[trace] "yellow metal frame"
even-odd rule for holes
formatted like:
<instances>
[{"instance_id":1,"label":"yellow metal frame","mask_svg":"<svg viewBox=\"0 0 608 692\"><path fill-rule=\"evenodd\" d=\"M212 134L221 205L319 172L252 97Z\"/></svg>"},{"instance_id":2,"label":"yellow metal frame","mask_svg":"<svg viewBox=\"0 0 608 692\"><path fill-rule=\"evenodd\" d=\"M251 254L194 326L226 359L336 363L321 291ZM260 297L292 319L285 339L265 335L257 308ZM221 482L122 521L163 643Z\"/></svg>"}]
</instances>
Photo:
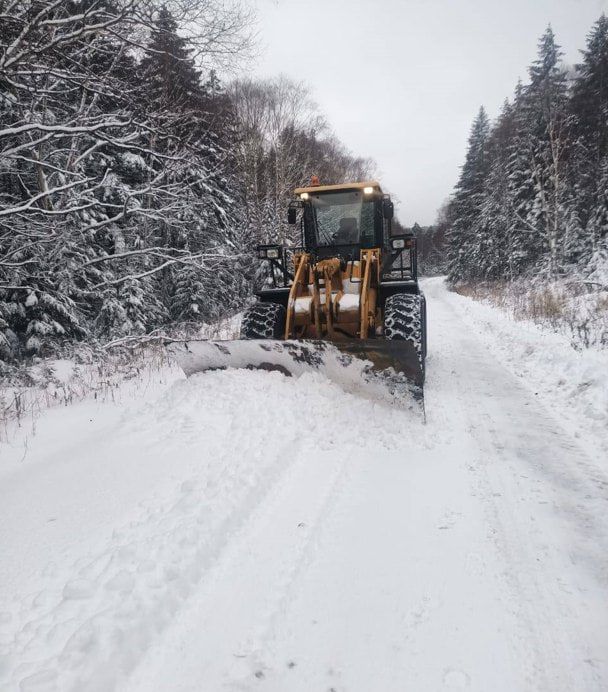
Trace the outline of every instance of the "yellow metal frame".
<instances>
[{"instance_id":1,"label":"yellow metal frame","mask_svg":"<svg viewBox=\"0 0 608 692\"><path fill-rule=\"evenodd\" d=\"M360 295L360 338L364 339L368 337L369 330L375 328L377 293L379 279L380 263L380 248L362 249L360 254L363 271Z\"/></svg>"},{"instance_id":2,"label":"yellow metal frame","mask_svg":"<svg viewBox=\"0 0 608 692\"><path fill-rule=\"evenodd\" d=\"M296 325L303 327L304 331L314 325L316 338L334 340L344 338L345 328L350 338L357 338L357 327L359 338L366 339L376 326L378 287L380 277L381 253L380 248L361 249L358 272L360 276L359 301L359 316L357 322L347 318L345 323L340 320L340 302L344 295L344 280L352 277L353 270L352 261L343 273L339 258L327 258L314 263L310 254L304 252L294 255L294 278L288 297L285 331L285 339L296 338ZM310 295L310 313L306 316L296 319L295 307L297 298L306 292ZM325 298L321 301L322 293Z\"/></svg>"},{"instance_id":3,"label":"yellow metal frame","mask_svg":"<svg viewBox=\"0 0 608 692\"><path fill-rule=\"evenodd\" d=\"M308 253L299 253L294 256L294 279L290 291L288 299L285 332L285 339L291 339L291 334L295 320L295 303L299 290L303 287L308 285L308 279L310 256ZM303 280L305 274L306 281Z\"/></svg>"}]
</instances>

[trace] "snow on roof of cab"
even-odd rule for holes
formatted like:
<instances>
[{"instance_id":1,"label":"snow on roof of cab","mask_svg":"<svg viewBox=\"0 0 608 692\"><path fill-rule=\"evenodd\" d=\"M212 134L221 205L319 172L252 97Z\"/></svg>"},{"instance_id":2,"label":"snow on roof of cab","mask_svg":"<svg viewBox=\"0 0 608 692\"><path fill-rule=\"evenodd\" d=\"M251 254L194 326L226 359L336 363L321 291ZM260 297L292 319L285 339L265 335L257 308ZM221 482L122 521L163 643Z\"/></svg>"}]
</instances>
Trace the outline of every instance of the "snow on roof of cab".
<instances>
[{"instance_id":1,"label":"snow on roof of cab","mask_svg":"<svg viewBox=\"0 0 608 692\"><path fill-rule=\"evenodd\" d=\"M381 193L382 191L378 182L374 181L365 181L361 182L356 182L333 185L320 185L297 188L293 191L296 196L305 192L309 193L330 191L345 190L362 189L366 187L372 187L377 191Z\"/></svg>"}]
</instances>

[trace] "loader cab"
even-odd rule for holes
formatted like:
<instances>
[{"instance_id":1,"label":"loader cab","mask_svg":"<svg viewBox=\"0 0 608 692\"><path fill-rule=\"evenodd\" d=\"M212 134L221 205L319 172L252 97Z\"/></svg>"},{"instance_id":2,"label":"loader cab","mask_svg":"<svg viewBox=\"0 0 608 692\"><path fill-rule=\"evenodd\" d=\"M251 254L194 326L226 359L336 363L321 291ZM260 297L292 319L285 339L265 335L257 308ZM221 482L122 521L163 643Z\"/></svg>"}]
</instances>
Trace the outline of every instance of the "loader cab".
<instances>
[{"instance_id":1,"label":"loader cab","mask_svg":"<svg viewBox=\"0 0 608 692\"><path fill-rule=\"evenodd\" d=\"M360 249L383 247L390 234L390 222L392 218L392 203L387 195L383 194L378 184L374 182L326 186L314 186L295 189L295 199L289 206L288 219L293 225L300 216L302 246L319 259L338 255L346 259L359 259Z\"/></svg>"},{"instance_id":2,"label":"loader cab","mask_svg":"<svg viewBox=\"0 0 608 692\"><path fill-rule=\"evenodd\" d=\"M256 246L257 257L264 262L264 285L258 294L264 300L286 303L288 290L294 281L294 258L304 250L315 264L320 260L338 258L343 271L347 270L352 280L357 281L362 252L376 251L380 261L379 276L381 287L381 299L400 291L418 293L416 238L411 232L402 230L392 231L393 203L376 182L359 182L346 184L322 186L316 185L296 189L288 208L288 224L299 227L301 243L292 245L272 243Z\"/></svg>"}]
</instances>

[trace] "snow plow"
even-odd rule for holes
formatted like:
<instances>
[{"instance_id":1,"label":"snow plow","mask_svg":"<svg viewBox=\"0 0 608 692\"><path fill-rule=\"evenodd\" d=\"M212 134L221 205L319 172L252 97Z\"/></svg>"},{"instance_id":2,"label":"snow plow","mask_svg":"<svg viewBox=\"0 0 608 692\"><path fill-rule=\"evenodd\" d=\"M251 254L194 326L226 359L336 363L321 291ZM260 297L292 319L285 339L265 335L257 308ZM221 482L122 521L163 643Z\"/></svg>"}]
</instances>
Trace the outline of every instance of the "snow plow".
<instances>
[{"instance_id":1,"label":"snow plow","mask_svg":"<svg viewBox=\"0 0 608 692\"><path fill-rule=\"evenodd\" d=\"M349 390L401 403L422 402L426 351L426 303L417 281L416 238L412 233L392 233L393 203L375 181L322 186L314 179L310 186L296 189L288 208L288 223L299 227L300 245L296 247L268 244L258 246L257 253L266 270L265 285L256 293L257 302L243 313L239 340L172 342L167 346L187 375L208 370L234 368L277 370L287 375L299 376L305 372L317 371Z\"/></svg>"}]
</instances>

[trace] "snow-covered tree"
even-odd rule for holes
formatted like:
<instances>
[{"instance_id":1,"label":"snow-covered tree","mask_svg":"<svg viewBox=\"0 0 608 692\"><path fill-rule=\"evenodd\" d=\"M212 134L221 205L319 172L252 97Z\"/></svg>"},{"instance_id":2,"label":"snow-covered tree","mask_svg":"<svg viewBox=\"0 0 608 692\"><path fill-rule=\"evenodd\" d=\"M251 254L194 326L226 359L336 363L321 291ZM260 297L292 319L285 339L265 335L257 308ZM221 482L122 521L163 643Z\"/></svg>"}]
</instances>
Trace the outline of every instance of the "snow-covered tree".
<instances>
[{"instance_id":1,"label":"snow-covered tree","mask_svg":"<svg viewBox=\"0 0 608 692\"><path fill-rule=\"evenodd\" d=\"M449 279L513 278L524 273L543 273L551 277L584 266L608 230L606 202L606 153L608 126L608 23L603 16L592 29L582 64L577 66L572 87L561 64L561 52L550 26L540 39L537 58L529 69L529 83L518 85L512 103L507 103L495 123L490 128L484 115L478 117L472 129L465 164L449 205Z\"/></svg>"},{"instance_id":2,"label":"snow-covered tree","mask_svg":"<svg viewBox=\"0 0 608 692\"><path fill-rule=\"evenodd\" d=\"M146 331L168 320L173 310L173 273L182 266L214 282L220 261L223 267L238 258L235 235L238 188L233 164L225 143L228 101L211 72L204 81L190 57L189 42L201 61L206 46L207 54L230 52L239 46L239 9L230 15L221 3L210 0L198 9L184 3L167 3L178 8L188 39L183 39L169 9L145 1L86 0L62 3L30 0L14 4L0 19L0 309L3 349L14 354L42 352L45 347L69 338ZM193 33L202 14L206 17L199 36ZM154 59L166 69L147 70ZM149 41L145 38L152 20L156 21Z\"/></svg>"},{"instance_id":3,"label":"snow-covered tree","mask_svg":"<svg viewBox=\"0 0 608 692\"><path fill-rule=\"evenodd\" d=\"M592 255L602 239L608 234L608 211L606 193L606 171L608 167L608 18L603 14L593 27L588 37L586 49L582 51L582 62L576 66L570 106L573 147L571 167L571 184L574 191L578 217L584 229L577 247L577 256L582 257Z\"/></svg>"},{"instance_id":4,"label":"snow-covered tree","mask_svg":"<svg viewBox=\"0 0 608 692\"><path fill-rule=\"evenodd\" d=\"M540 41L538 57L530 69L530 84L526 87L523 111L528 121L528 144L529 165L534 187L532 206L524 221L529 228L542 239L543 247L547 249L547 267L550 275L555 277L560 267L560 250L563 239L566 178L567 136L567 91L566 74L561 64L561 51L549 26Z\"/></svg>"},{"instance_id":5,"label":"snow-covered tree","mask_svg":"<svg viewBox=\"0 0 608 692\"><path fill-rule=\"evenodd\" d=\"M247 56L252 43L251 16L245 5L217 0L65 0L26 0L0 5L0 358L48 353L65 341L84 338L95 340L146 332L177 320L207 320L238 309L250 293L255 272L254 244L262 239L289 239L284 207L291 190L315 172L337 181L347 177L365 177L369 162L350 156L331 135L305 89L283 78L224 89L215 68L233 67L240 56Z\"/></svg>"},{"instance_id":6,"label":"snow-covered tree","mask_svg":"<svg viewBox=\"0 0 608 692\"><path fill-rule=\"evenodd\" d=\"M468 142L468 148L465 160L455 192L450 212L451 226L448 237L448 274L450 281L454 282L475 275L474 259L477 246L477 240L484 186L488 174L489 164L487 149L490 124L485 109L481 107L472 126Z\"/></svg>"}]
</instances>

